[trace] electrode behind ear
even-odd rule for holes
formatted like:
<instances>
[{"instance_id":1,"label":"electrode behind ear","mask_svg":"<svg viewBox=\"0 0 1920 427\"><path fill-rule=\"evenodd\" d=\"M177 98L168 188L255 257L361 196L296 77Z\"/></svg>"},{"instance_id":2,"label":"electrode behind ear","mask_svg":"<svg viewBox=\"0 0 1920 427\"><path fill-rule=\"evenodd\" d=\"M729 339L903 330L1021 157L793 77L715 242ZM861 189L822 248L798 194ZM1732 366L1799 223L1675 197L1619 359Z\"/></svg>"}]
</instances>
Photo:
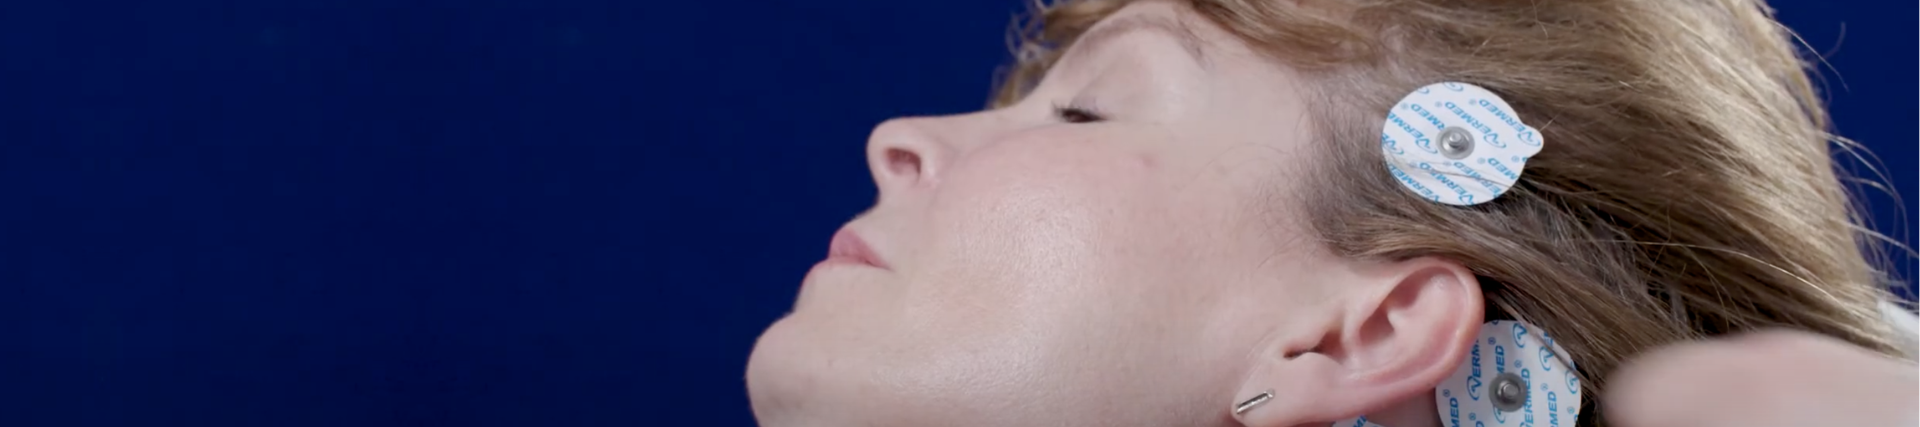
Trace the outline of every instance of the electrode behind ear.
<instances>
[{"instance_id":1,"label":"electrode behind ear","mask_svg":"<svg viewBox=\"0 0 1920 427\"><path fill-rule=\"evenodd\" d=\"M1582 399L1578 377L1565 351L1536 326L1519 321L1494 321L1484 324L1465 361L1451 376L1436 387L1434 394L1440 420L1445 427L1486 427L1493 426L1570 427L1576 424ZM1385 427L1360 417L1332 424L1335 427Z\"/></svg>"},{"instance_id":2,"label":"electrode behind ear","mask_svg":"<svg viewBox=\"0 0 1920 427\"><path fill-rule=\"evenodd\" d=\"M1536 130L1522 122L1513 108L1497 95L1477 86L1453 81L1425 86L1407 95L1388 112L1382 129L1381 144L1388 172L1405 187L1424 198L1449 205L1470 206L1494 199L1516 184L1527 161L1542 148L1543 140Z\"/></svg>"}]
</instances>

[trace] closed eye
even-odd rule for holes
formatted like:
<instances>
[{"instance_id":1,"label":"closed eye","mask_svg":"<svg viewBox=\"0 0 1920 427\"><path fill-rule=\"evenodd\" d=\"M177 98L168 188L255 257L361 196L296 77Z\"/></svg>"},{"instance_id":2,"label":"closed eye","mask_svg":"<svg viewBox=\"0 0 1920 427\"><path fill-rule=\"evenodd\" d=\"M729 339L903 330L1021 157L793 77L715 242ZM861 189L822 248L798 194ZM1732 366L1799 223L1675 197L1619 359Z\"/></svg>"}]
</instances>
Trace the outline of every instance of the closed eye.
<instances>
[{"instance_id":1,"label":"closed eye","mask_svg":"<svg viewBox=\"0 0 1920 427\"><path fill-rule=\"evenodd\" d=\"M1105 122L1106 118L1098 110L1088 107L1072 104L1063 104L1054 106L1054 115L1063 122L1076 124L1083 123Z\"/></svg>"}]
</instances>

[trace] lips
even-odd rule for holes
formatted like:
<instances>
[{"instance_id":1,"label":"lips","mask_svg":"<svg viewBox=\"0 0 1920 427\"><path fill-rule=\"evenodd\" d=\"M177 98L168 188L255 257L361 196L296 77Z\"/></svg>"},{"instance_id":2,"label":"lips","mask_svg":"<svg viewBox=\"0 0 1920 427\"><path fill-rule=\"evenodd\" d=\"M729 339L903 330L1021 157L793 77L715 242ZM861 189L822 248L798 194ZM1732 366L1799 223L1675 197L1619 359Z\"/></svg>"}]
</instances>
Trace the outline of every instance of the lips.
<instances>
[{"instance_id":1,"label":"lips","mask_svg":"<svg viewBox=\"0 0 1920 427\"><path fill-rule=\"evenodd\" d=\"M885 261L879 257L867 242L849 228L842 228L832 237L827 258L823 263L835 263L858 264L883 269L889 268Z\"/></svg>"}]
</instances>

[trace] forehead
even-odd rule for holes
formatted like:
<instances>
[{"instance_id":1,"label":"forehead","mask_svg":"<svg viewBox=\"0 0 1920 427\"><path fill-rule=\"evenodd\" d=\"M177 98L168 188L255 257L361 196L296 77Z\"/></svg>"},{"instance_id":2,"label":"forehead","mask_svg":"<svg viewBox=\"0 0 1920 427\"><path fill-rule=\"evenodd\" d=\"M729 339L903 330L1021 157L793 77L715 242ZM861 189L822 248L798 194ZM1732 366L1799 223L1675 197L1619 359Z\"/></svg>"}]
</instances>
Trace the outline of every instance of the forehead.
<instances>
[{"instance_id":1,"label":"forehead","mask_svg":"<svg viewBox=\"0 0 1920 427\"><path fill-rule=\"evenodd\" d=\"M1137 2L1132 6L1104 19L1076 40L1068 55L1069 59L1111 49L1119 38L1138 32L1151 32L1175 40L1191 60L1204 66L1207 62L1207 42L1201 39L1189 22L1191 15L1161 2Z\"/></svg>"},{"instance_id":2,"label":"forehead","mask_svg":"<svg viewBox=\"0 0 1920 427\"><path fill-rule=\"evenodd\" d=\"M1214 150L1221 159L1242 158L1248 167L1262 168L1269 172L1299 171L1298 164L1315 153L1308 147L1320 127L1312 120L1316 115L1307 100L1313 99L1312 81L1304 78L1280 59L1257 50L1244 40L1179 1L1135 1L1101 21L1081 37L1089 52L1108 50L1097 55L1140 55L1128 42L1104 42L1125 34L1154 33L1178 44L1186 55L1167 49L1153 49L1154 61L1187 61L1189 55L1200 65L1201 73L1180 75L1191 80L1177 86L1184 92L1191 108L1184 111L1179 130L1191 149Z\"/></svg>"},{"instance_id":3,"label":"forehead","mask_svg":"<svg viewBox=\"0 0 1920 427\"><path fill-rule=\"evenodd\" d=\"M1210 69L1223 63L1241 67L1252 65L1264 67L1280 65L1273 58L1259 53L1238 36L1217 25L1213 20L1197 12L1185 3L1166 0L1140 0L1126 2L1125 6L1105 17L1086 32L1075 38L1062 58L1063 63L1074 57L1104 55L1099 51L1113 50L1126 43L1116 41L1131 34L1154 33L1178 44L1190 60L1204 68Z\"/></svg>"}]
</instances>

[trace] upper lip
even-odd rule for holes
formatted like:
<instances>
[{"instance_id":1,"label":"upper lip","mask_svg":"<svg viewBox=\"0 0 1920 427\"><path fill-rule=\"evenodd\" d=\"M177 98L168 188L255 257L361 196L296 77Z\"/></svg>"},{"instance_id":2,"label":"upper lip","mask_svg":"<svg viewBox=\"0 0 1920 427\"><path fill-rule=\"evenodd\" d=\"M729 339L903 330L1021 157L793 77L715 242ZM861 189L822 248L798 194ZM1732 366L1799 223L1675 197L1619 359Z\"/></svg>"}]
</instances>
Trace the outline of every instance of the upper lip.
<instances>
[{"instance_id":1,"label":"upper lip","mask_svg":"<svg viewBox=\"0 0 1920 427\"><path fill-rule=\"evenodd\" d=\"M843 259L857 262L884 269L889 268L885 260L880 257L866 241L850 228L841 228L833 237L830 244L828 259Z\"/></svg>"}]
</instances>

